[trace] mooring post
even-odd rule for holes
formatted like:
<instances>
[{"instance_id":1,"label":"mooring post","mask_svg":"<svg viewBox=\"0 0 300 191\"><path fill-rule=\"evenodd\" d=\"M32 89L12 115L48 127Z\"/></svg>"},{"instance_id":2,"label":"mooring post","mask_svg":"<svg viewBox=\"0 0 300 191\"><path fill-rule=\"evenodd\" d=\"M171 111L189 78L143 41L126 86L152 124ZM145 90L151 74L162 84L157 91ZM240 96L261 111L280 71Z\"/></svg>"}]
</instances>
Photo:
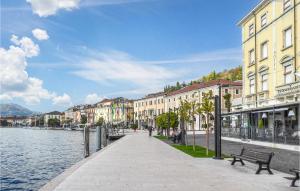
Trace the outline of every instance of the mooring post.
<instances>
[{"instance_id":1,"label":"mooring post","mask_svg":"<svg viewBox=\"0 0 300 191\"><path fill-rule=\"evenodd\" d=\"M90 127L86 126L84 128L84 156L85 158L89 156L90 152L89 154L89 128Z\"/></svg>"},{"instance_id":2,"label":"mooring post","mask_svg":"<svg viewBox=\"0 0 300 191\"><path fill-rule=\"evenodd\" d=\"M101 130L102 135L103 145L104 147L107 146L107 128L106 127L102 128L102 132Z\"/></svg>"},{"instance_id":3,"label":"mooring post","mask_svg":"<svg viewBox=\"0 0 300 191\"><path fill-rule=\"evenodd\" d=\"M97 138L96 136L97 140L97 151L101 150L102 143L101 142L102 138L100 137L102 136L101 132L102 128L99 126L97 126L96 130L96 134Z\"/></svg>"}]
</instances>

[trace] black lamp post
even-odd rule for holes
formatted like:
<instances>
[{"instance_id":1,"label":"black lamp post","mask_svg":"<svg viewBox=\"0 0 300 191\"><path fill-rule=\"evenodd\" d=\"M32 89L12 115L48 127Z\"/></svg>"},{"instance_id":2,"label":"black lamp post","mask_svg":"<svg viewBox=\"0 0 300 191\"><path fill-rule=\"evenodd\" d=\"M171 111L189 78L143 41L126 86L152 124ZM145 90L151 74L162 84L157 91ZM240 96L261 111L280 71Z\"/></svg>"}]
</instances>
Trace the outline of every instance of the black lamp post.
<instances>
[{"instance_id":1,"label":"black lamp post","mask_svg":"<svg viewBox=\"0 0 300 191\"><path fill-rule=\"evenodd\" d=\"M215 105L215 115L214 119L215 133L215 155L214 159L224 159L222 158L221 143L221 85L219 82L219 95L216 95L214 99Z\"/></svg>"}]
</instances>

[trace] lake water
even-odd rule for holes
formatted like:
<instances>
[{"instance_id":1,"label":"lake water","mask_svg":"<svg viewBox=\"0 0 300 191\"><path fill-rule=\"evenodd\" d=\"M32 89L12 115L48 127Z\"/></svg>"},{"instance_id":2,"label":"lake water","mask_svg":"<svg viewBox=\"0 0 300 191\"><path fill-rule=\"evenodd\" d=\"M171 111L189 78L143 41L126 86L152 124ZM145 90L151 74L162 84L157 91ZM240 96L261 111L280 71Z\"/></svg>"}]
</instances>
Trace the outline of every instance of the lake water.
<instances>
[{"instance_id":1,"label":"lake water","mask_svg":"<svg viewBox=\"0 0 300 191\"><path fill-rule=\"evenodd\" d=\"M79 131L47 130L37 130L17 128L0 128L0 185L1 191L14 190L23 190L27 191L32 190L37 190L52 179L77 162L83 159L83 132ZM96 148L96 133L92 132L90 134L90 153L95 152Z\"/></svg>"}]
</instances>

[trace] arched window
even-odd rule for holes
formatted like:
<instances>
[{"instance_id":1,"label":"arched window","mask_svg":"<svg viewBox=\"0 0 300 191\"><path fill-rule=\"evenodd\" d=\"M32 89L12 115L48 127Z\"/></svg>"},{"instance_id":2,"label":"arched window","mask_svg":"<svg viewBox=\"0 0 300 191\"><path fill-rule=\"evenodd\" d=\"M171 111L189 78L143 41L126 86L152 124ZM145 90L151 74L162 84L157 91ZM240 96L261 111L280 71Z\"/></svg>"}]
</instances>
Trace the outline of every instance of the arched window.
<instances>
[{"instance_id":1,"label":"arched window","mask_svg":"<svg viewBox=\"0 0 300 191\"><path fill-rule=\"evenodd\" d=\"M255 76L253 72L249 72L247 76L248 76L249 82L249 86L250 94L255 94Z\"/></svg>"},{"instance_id":2,"label":"arched window","mask_svg":"<svg viewBox=\"0 0 300 191\"><path fill-rule=\"evenodd\" d=\"M263 66L259 68L259 70L261 81L261 91L267 91L268 89L268 67L264 66Z\"/></svg>"},{"instance_id":3,"label":"arched window","mask_svg":"<svg viewBox=\"0 0 300 191\"><path fill-rule=\"evenodd\" d=\"M294 75L293 62L293 58L290 56L286 56L281 59L281 63L283 67L284 83L284 84L288 84L293 82L294 80Z\"/></svg>"}]
</instances>

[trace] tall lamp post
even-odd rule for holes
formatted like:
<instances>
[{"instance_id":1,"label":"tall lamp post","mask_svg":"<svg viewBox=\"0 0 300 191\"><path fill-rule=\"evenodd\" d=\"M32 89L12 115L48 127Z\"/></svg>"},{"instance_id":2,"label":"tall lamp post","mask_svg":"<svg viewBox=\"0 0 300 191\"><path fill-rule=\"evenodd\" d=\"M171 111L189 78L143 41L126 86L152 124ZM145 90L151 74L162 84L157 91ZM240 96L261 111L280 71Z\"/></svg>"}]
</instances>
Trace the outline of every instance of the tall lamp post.
<instances>
[{"instance_id":1,"label":"tall lamp post","mask_svg":"<svg viewBox=\"0 0 300 191\"><path fill-rule=\"evenodd\" d=\"M219 89L219 95L216 95L214 99L215 105L215 112L214 123L215 129L214 127L215 139L215 155L214 159L223 159L221 155L222 155L221 144L221 85L219 81L218 91Z\"/></svg>"}]
</instances>

